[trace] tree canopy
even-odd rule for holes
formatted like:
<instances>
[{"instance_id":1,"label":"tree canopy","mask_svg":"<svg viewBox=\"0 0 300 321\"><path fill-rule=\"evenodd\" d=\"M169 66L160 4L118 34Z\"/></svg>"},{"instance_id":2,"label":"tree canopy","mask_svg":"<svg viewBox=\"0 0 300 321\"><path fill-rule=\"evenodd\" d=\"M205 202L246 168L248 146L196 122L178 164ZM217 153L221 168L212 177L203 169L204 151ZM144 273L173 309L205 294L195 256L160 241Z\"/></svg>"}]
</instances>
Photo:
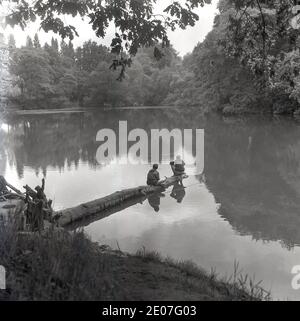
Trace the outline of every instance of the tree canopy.
<instances>
[{"instance_id":1,"label":"tree canopy","mask_svg":"<svg viewBox=\"0 0 300 321\"><path fill-rule=\"evenodd\" d=\"M65 15L86 17L98 37L105 37L109 25L113 23L116 31L111 43L111 52L117 54L125 53L131 56L135 56L139 47L152 47L159 43L164 47L169 45L168 30L174 30L178 28L184 29L188 26L194 26L199 17L196 13L197 8L211 3L211 0L172 0L164 1L166 5L162 12L156 12L155 7L157 0L73 0L5 0L11 4L11 11L6 17L6 23L12 26L18 25L24 28L32 21L40 18L40 28L47 32L52 31L60 35L63 39L67 37L72 40L79 33L75 26L67 24L63 18ZM228 12L228 38L223 40L229 54L240 58L242 63L248 63L253 70L258 73L266 73L272 63L268 58L269 52L273 50L279 38L288 37L294 41L299 30L293 30L290 25L290 20L293 16L292 8L295 4L295 0L220 0L219 5L220 12ZM123 60L117 59L112 67L131 65L131 60L123 57ZM154 47L154 54L159 60L162 56L158 48Z\"/></svg>"},{"instance_id":2,"label":"tree canopy","mask_svg":"<svg viewBox=\"0 0 300 321\"><path fill-rule=\"evenodd\" d=\"M53 39L41 48L39 38L36 34L33 41L29 36L25 46L18 48L10 45L10 70L19 94L14 97L15 102L30 108L54 108L77 104L83 106L100 106L157 105L162 104L170 89L170 85L178 73L181 65L181 61L173 47L163 48L157 45L163 54L163 58L158 61L153 55L153 47L140 49L136 56L131 68L126 73L126 81L117 82L115 73L109 67L114 57L109 48L90 40L75 49L71 41L67 43L63 39L59 44L57 40ZM11 44L15 43L14 36L10 36Z\"/></svg>"},{"instance_id":3,"label":"tree canopy","mask_svg":"<svg viewBox=\"0 0 300 321\"><path fill-rule=\"evenodd\" d=\"M220 0L218 5L220 14L216 16L213 29L207 36L204 42L196 46L192 54L186 58L183 62L189 72L170 92L167 101L170 104L194 105L199 104L206 110L217 109L229 113L236 112L253 111L257 106L259 111L268 110L278 113L289 113L294 112L299 113L300 95L300 69L299 65L300 59L299 47L300 43L299 30L292 27L290 23L291 19L294 15L292 9L295 1L288 0L262 1L263 0L249 1Z\"/></svg>"},{"instance_id":4,"label":"tree canopy","mask_svg":"<svg viewBox=\"0 0 300 321\"><path fill-rule=\"evenodd\" d=\"M40 26L45 32L52 31L59 34L63 38L69 37L72 40L79 33L75 26L66 24L62 16L66 15L86 17L98 37L105 37L107 29L111 22L115 25L116 29L115 37L112 40L111 47L113 52L118 54L124 51L131 55L135 55L139 47L155 45L157 42L161 42L163 46L169 46L169 41L167 31L169 29L174 30L178 27L184 29L188 26L194 26L199 17L195 12L195 9L206 4L210 4L212 0L207 0L163 1L168 2L162 13L156 13L154 8L157 0L120 0L116 1L110 0L80 0L76 1L72 0L39 0L35 1L27 0L6 0L13 5L12 10L6 17L6 22L12 26L18 25L25 29L26 25L40 17Z\"/></svg>"},{"instance_id":5,"label":"tree canopy","mask_svg":"<svg viewBox=\"0 0 300 321\"><path fill-rule=\"evenodd\" d=\"M185 20L179 8L189 8L191 14L196 7L211 1L175 1L160 15L154 13L155 0L102 1L76 1L75 7L94 5L79 14L88 16L98 36L104 36L110 21L116 24L118 30L110 48L104 47L90 40L75 50L71 41L67 42L63 40L60 44L55 40L41 48L37 37L27 40L26 48L14 49L12 57L12 69L22 93L22 99L31 100L49 97L57 99L63 97L72 102L77 102L81 105L112 105L200 105L205 111L216 110L234 112L252 111L256 108L276 112L293 112L300 113L300 50L299 30L294 28L290 22L295 15L292 11L294 0L220 0L218 5L219 13L215 18L213 29L202 43L198 44L192 53L181 60L163 35L167 37L168 28L183 28L187 25L192 25L198 18L192 14L194 20ZM41 18L41 27L48 16L59 18L59 14L72 14L71 7L60 7L57 1L37 1L29 3L25 1L9 1L17 4L11 15L7 19L11 19L27 3L34 16L20 16L11 23L25 25L37 17ZM132 66L128 72L120 75L129 80L127 84L116 84L112 70L128 65ZM157 29L149 34L146 27L152 21L154 26L160 20L165 32L157 33ZM48 28L66 37L72 37L77 30L71 28L72 34L65 34L51 24ZM93 19L97 10L106 15L96 23ZM38 91L34 92L33 82L36 78ZM27 68L33 69L31 75L38 74L38 77L31 77ZM14 40L10 38L11 48L15 47ZM38 10L40 4L46 6ZM63 4L72 1L59 1ZM127 36L134 31L132 38ZM100 20L107 22L100 25ZM97 33L100 29L104 33ZM61 88L66 88L64 93ZM133 54L135 59L131 61Z\"/></svg>"}]
</instances>

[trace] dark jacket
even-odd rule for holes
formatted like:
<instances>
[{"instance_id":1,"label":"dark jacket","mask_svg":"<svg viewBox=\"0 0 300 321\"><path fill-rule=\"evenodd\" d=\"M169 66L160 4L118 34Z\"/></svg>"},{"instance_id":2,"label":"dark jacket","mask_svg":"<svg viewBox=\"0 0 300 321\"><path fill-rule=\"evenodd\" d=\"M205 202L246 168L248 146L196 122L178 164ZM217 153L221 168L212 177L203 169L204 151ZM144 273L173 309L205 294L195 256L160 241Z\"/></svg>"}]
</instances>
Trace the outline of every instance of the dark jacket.
<instances>
[{"instance_id":1,"label":"dark jacket","mask_svg":"<svg viewBox=\"0 0 300 321\"><path fill-rule=\"evenodd\" d=\"M184 173L185 171L185 164L184 162L181 164L175 164L175 171L179 173Z\"/></svg>"},{"instance_id":2,"label":"dark jacket","mask_svg":"<svg viewBox=\"0 0 300 321\"><path fill-rule=\"evenodd\" d=\"M159 172L157 170L153 169L152 169L148 172L147 179L147 185L157 185L157 183L158 183L160 179Z\"/></svg>"}]
</instances>

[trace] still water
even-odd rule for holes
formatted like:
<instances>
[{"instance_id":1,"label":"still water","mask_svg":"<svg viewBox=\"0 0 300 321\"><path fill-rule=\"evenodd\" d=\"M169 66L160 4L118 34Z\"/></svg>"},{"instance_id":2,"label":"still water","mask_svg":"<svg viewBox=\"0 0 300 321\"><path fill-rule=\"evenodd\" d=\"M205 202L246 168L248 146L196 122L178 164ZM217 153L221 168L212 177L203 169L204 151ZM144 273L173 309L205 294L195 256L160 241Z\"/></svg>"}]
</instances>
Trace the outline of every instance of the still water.
<instances>
[{"instance_id":1,"label":"still water","mask_svg":"<svg viewBox=\"0 0 300 321\"><path fill-rule=\"evenodd\" d=\"M138 109L110 110L96 112L25 115L0 115L0 175L4 175L9 182L20 188L26 184L34 187L46 176L46 193L54 202L55 209L70 207L101 197L121 189L143 185L150 166L147 161L137 165L112 163L101 165L96 162L96 153L100 143L95 140L99 129L110 128L117 133L120 120L128 120L128 130L139 128L149 133L153 129L205 129L204 166L205 181L196 173L191 173L188 179L184 181L185 190L177 186L160 195L155 195L144 201L100 220L86 223L84 229L91 239L133 253L144 247L149 251L154 250L177 259L192 260L209 271L213 267L222 276L233 274L234 260L238 261L244 272L258 281L263 280L263 285L275 298L300 300L300 291L293 290L291 284L293 277L291 273L293 266L300 264L300 122L292 118L261 116L226 118L219 116L204 117L195 109ZM162 155L162 164L159 169L161 177L172 175Z\"/></svg>"}]
</instances>

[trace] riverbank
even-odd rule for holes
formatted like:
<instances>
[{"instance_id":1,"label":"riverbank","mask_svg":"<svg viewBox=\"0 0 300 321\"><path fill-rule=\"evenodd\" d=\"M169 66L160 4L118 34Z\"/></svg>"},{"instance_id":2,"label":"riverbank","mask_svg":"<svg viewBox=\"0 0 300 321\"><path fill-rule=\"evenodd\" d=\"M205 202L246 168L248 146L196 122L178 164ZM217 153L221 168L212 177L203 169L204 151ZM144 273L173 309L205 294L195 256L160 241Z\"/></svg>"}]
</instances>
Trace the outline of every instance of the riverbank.
<instances>
[{"instance_id":1,"label":"riverbank","mask_svg":"<svg viewBox=\"0 0 300 321\"><path fill-rule=\"evenodd\" d=\"M163 259L156 253L148 253L143 250L135 255L126 254L92 242L81 232L70 233L62 229L49 229L40 234L36 233L19 233L12 227L1 225L0 230L0 264L6 268L7 274L6 281L8 290L0 292L0 300L198 300L261 300L267 298L266 294L258 287L247 288L247 280L237 275L231 280L219 280L213 272L209 274L190 262L176 262L171 259Z\"/></svg>"},{"instance_id":2,"label":"riverbank","mask_svg":"<svg viewBox=\"0 0 300 321\"><path fill-rule=\"evenodd\" d=\"M194 105L187 106L175 105L164 105L160 106L121 106L109 107L105 106L97 107L73 107L65 108L67 107L57 108L47 108L43 109L27 108L22 107L18 108L15 106L10 108L0 109L0 113L9 115L24 116L46 115L65 114L71 114L93 112L105 111L122 110L168 110L176 109L176 110L188 108L192 110L196 110L202 115L215 115L215 114L226 117L245 116L252 116L256 115L265 116L282 116L299 118L300 110L290 111L284 111L286 110L278 111L280 110L273 111L269 108L270 109L260 109L258 108L254 109L240 108L242 109L235 108L231 106L226 106L222 109L217 111L213 110L209 112L203 110L200 106Z\"/></svg>"}]
</instances>

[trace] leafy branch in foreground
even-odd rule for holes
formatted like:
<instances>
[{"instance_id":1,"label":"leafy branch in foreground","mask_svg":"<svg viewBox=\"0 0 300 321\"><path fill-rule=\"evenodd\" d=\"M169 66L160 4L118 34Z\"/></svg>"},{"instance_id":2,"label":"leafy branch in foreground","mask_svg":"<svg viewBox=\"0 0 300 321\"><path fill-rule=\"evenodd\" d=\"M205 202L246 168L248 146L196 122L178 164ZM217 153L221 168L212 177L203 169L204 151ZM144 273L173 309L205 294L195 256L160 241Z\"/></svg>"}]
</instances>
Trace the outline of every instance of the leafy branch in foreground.
<instances>
[{"instance_id":1,"label":"leafy branch in foreground","mask_svg":"<svg viewBox=\"0 0 300 321\"><path fill-rule=\"evenodd\" d=\"M222 20L223 25L225 20L227 27L222 30L224 35L220 43L229 57L236 59L240 62L242 66L250 69L254 76L257 84L260 89L266 93L271 92L273 97L282 97L285 101L287 97L292 103L288 109L284 108L279 108L278 112L289 111L294 111L297 107L295 103L299 104L300 100L299 92L300 82L298 63L300 56L299 50L300 46L300 30L292 23L297 15L297 12L294 7L296 3L294 0L277 0L273 1L265 0L221 0L219 4L220 16L217 16L216 21L218 24Z\"/></svg>"},{"instance_id":2,"label":"leafy branch in foreground","mask_svg":"<svg viewBox=\"0 0 300 321\"><path fill-rule=\"evenodd\" d=\"M124 66L124 54L130 57L136 55L138 48L143 47L149 47L159 43L164 47L170 44L167 32L169 30L174 31L177 27L184 29L188 26L194 26L199 17L195 12L195 9L206 4L210 4L212 0L197 0L171 1L162 12L157 14L155 11L156 0L105 0L101 1L95 0L65 0L61 1L55 0L48 0L44 1L40 0L33 1L27 0L7 0L6 2L11 4L11 11L6 17L6 23L13 27L17 25L24 29L29 23L40 19L40 28L46 32L52 31L58 34L63 38L69 38L72 40L74 36L78 36L78 32L75 26L64 23L63 16L74 16L86 17L98 37L104 38L111 23L114 24L116 31L115 36L112 40L111 47L112 52L120 56L119 64L122 69L120 77L122 78L122 74Z\"/></svg>"},{"instance_id":3,"label":"leafy branch in foreground","mask_svg":"<svg viewBox=\"0 0 300 321\"><path fill-rule=\"evenodd\" d=\"M229 55L239 59L242 64L249 66L253 73L259 76L263 76L267 85L271 81L270 79L274 73L274 64L277 59L276 55L279 53L279 49L284 42L287 48L293 49L295 46L295 41L299 35L299 31L292 28L289 22L293 16L292 9L294 5L294 0L278 0L274 1L262 0L221 0L221 4L227 3L232 8L228 16L228 21L227 36L223 44L226 50ZM221 13L229 8L222 8L222 4L220 7Z\"/></svg>"}]
</instances>

